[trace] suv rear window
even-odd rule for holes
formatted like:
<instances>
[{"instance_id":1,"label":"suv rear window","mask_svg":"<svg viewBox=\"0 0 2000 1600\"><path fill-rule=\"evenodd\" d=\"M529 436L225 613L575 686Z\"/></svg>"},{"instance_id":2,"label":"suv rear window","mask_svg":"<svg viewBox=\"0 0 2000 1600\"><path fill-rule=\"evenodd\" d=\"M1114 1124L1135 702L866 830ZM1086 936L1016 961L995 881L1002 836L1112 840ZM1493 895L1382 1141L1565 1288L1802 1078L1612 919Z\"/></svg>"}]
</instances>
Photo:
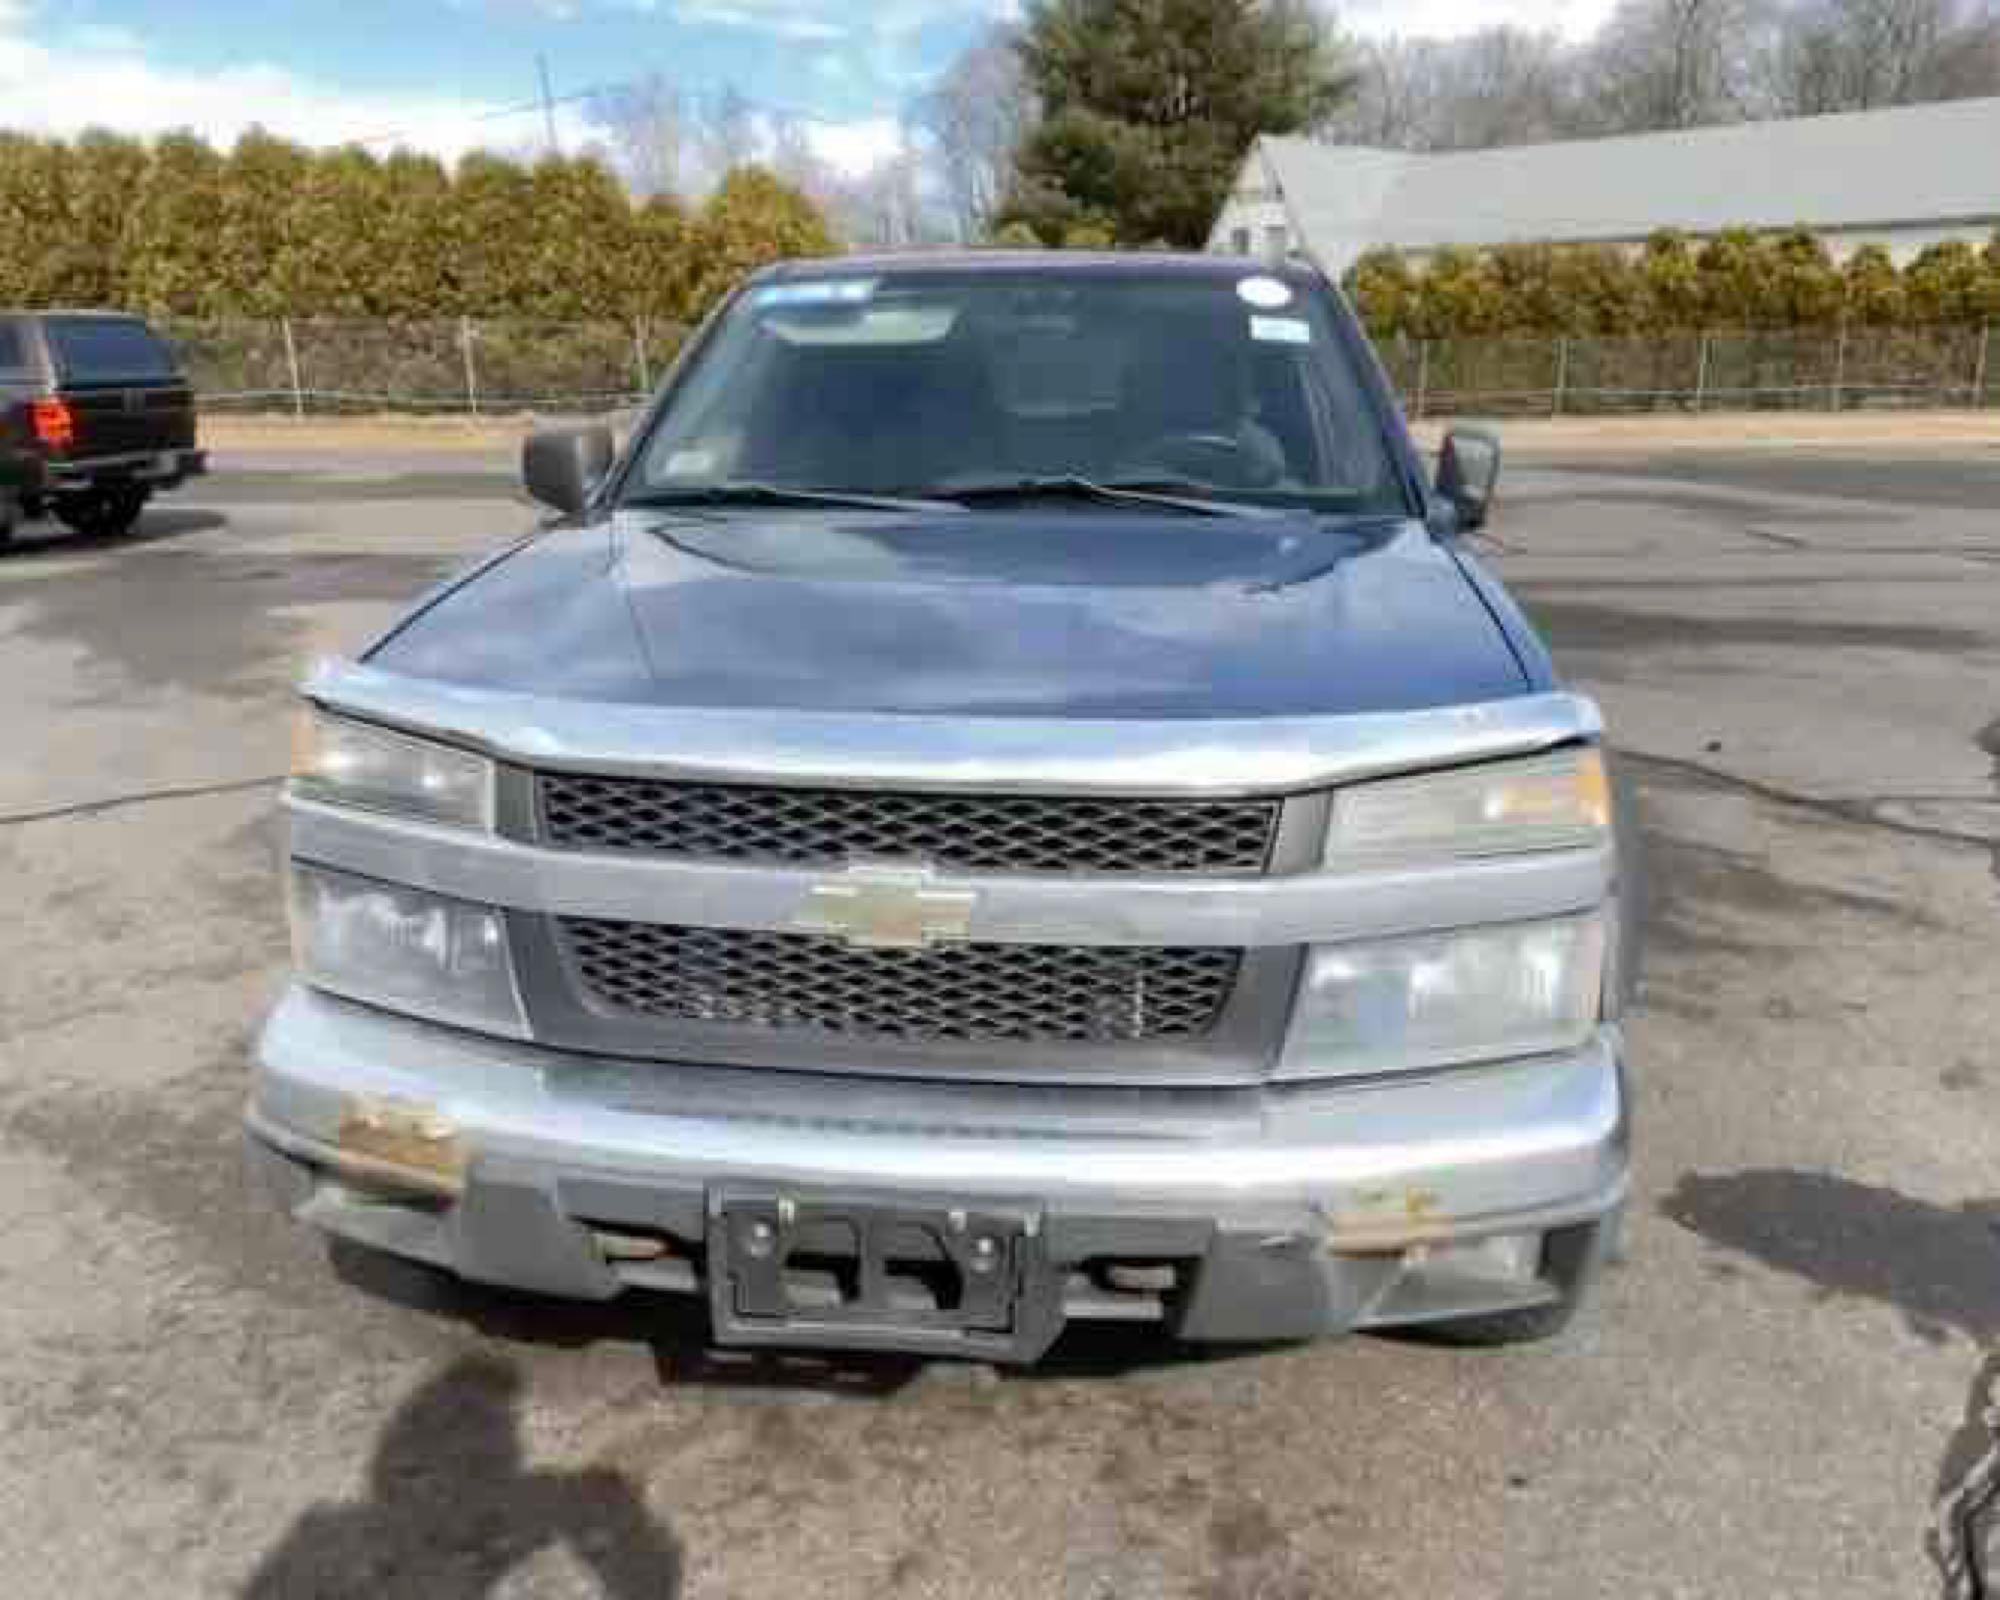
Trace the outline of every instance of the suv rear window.
<instances>
[{"instance_id":1,"label":"suv rear window","mask_svg":"<svg viewBox=\"0 0 2000 1600\"><path fill-rule=\"evenodd\" d=\"M26 371L28 364L27 348L18 324L10 322L0 322L0 377L18 375Z\"/></svg>"},{"instance_id":2,"label":"suv rear window","mask_svg":"<svg viewBox=\"0 0 2000 1600\"><path fill-rule=\"evenodd\" d=\"M48 325L48 334L62 377L73 380L172 378L177 373L176 363L168 348L137 320L90 318L52 320Z\"/></svg>"}]
</instances>

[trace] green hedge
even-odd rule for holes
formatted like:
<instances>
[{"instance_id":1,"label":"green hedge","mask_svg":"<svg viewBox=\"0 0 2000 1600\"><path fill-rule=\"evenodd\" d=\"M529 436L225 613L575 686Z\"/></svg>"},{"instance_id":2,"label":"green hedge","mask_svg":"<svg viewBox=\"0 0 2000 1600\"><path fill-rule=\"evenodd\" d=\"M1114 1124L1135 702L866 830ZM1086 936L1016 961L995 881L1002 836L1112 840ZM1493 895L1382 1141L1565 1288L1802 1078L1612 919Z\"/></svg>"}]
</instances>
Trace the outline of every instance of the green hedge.
<instances>
[{"instance_id":1,"label":"green hedge","mask_svg":"<svg viewBox=\"0 0 2000 1600\"><path fill-rule=\"evenodd\" d=\"M747 271L776 258L831 253L835 243L824 219L805 196L760 168L739 168L697 209L660 197L635 206L617 178L593 158L550 158L527 167L480 152L450 171L430 158L399 152L381 161L359 149L316 151L253 130L226 155L183 133L148 144L98 132L71 143L0 131L0 305L125 305L159 317L435 320L463 316L583 323L683 322L697 317ZM264 371L270 351L243 351L248 366ZM594 370L599 354L579 353L579 372Z\"/></svg>"},{"instance_id":2,"label":"green hedge","mask_svg":"<svg viewBox=\"0 0 2000 1600\"><path fill-rule=\"evenodd\" d=\"M1488 250L1441 249L1415 267L1397 250L1378 250L1355 264L1347 287L1376 338L1426 340L1514 335L1664 336L1721 328L1784 330L1969 327L2000 320L2000 230L1983 249L1961 240L1932 246L1899 270L1880 246L1864 247L1836 265L1823 243L1807 229L1772 235L1732 229L1697 245L1675 233L1660 233L1635 252L1600 246L1511 245Z\"/></svg>"}]
</instances>

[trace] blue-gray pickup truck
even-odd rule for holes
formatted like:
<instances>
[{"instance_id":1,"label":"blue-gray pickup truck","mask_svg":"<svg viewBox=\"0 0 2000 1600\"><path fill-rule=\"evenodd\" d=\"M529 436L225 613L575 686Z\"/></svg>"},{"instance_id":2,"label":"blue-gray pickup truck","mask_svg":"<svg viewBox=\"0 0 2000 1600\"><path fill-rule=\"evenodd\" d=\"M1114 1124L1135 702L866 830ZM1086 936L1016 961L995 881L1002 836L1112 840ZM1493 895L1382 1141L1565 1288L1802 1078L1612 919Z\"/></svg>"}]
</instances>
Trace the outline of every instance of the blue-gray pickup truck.
<instances>
[{"instance_id":1,"label":"blue-gray pickup truck","mask_svg":"<svg viewBox=\"0 0 2000 1600\"><path fill-rule=\"evenodd\" d=\"M750 279L700 331L621 449L600 427L538 433L523 449L527 489L560 516L423 599L365 652L309 678L285 810L296 977L260 1037L247 1116L253 1162L282 1206L317 1228L487 1283L595 1300L640 1290L704 1297L720 1344L871 1348L1031 1362L1075 1319L1151 1322L1184 1341L1254 1341L1422 1323L1467 1343L1538 1337L1565 1323L1614 1245L1629 1178L1622 1006L1636 962L1630 857L1595 706L1558 683L1543 645L1465 539L1486 518L1500 462L1490 434L1459 430L1427 473L1355 318L1318 270L1211 256L992 253L788 263Z\"/></svg>"}]
</instances>

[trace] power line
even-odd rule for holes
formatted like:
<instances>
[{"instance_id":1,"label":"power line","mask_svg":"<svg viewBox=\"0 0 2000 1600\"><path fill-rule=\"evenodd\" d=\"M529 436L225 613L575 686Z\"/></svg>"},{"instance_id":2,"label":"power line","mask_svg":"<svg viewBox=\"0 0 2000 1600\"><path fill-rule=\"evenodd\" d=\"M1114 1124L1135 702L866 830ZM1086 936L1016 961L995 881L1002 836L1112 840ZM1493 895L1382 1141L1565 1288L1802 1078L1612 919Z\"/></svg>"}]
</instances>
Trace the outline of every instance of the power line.
<instances>
[{"instance_id":1,"label":"power line","mask_svg":"<svg viewBox=\"0 0 2000 1600\"><path fill-rule=\"evenodd\" d=\"M541 94L541 101L544 113L548 152L553 156L561 153L556 127L555 111L548 62L545 54L538 54L536 58Z\"/></svg>"},{"instance_id":2,"label":"power line","mask_svg":"<svg viewBox=\"0 0 2000 1600\"><path fill-rule=\"evenodd\" d=\"M531 100L467 113L463 120L468 125L480 125L541 112L547 121L547 137L551 151L558 147L554 113L556 108L595 101L646 86L653 78L645 74L593 84L559 95L550 94L544 57L537 58L543 74L542 94ZM730 84L699 90L673 90L674 94L694 106L733 97L743 106L762 115L833 127L850 126L853 120L794 106L787 106L743 95ZM408 140L415 130L406 125L343 141L346 145L366 147Z\"/></svg>"}]
</instances>

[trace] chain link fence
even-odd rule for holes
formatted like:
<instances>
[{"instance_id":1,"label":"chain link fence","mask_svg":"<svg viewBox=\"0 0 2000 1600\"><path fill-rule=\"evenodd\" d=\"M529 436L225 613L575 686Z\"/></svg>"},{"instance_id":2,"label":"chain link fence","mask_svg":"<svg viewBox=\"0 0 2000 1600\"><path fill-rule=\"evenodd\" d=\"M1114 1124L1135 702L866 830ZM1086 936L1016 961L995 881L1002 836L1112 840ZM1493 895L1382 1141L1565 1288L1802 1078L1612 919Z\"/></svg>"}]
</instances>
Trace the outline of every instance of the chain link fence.
<instances>
[{"instance_id":1,"label":"chain link fence","mask_svg":"<svg viewBox=\"0 0 2000 1600\"><path fill-rule=\"evenodd\" d=\"M2000 406L2000 331L1992 326L1714 332L1638 337L1492 338L1386 342L1382 357L1412 417L1602 415L1744 411L1829 411Z\"/></svg>"},{"instance_id":2,"label":"chain link fence","mask_svg":"<svg viewBox=\"0 0 2000 1600\"><path fill-rule=\"evenodd\" d=\"M679 349L687 331L679 324L644 322L547 322L518 319L450 319L401 322L311 319L164 319L156 325L176 346L205 408L216 411L293 413L298 416L389 412L482 415L530 412L595 413L628 407L645 398Z\"/></svg>"},{"instance_id":3,"label":"chain link fence","mask_svg":"<svg viewBox=\"0 0 2000 1600\"><path fill-rule=\"evenodd\" d=\"M2000 333L1993 326L1692 333L1646 337L1471 338L1383 343L1383 357L1412 417L1573 415L2000 406ZM487 414L607 412L633 405L649 394L687 336L680 324L463 319L400 322L308 319L165 321L208 409L312 415L385 412Z\"/></svg>"}]
</instances>

